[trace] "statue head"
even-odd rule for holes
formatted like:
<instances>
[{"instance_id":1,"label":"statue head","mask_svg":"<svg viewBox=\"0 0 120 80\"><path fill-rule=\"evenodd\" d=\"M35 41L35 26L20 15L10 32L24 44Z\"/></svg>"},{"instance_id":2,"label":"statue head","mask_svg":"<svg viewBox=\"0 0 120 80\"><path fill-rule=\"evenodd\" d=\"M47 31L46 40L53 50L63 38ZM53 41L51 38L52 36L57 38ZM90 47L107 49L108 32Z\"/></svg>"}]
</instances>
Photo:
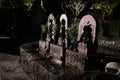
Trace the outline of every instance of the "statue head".
<instances>
[{"instance_id":1,"label":"statue head","mask_svg":"<svg viewBox=\"0 0 120 80\"><path fill-rule=\"evenodd\" d=\"M51 23L52 25L53 20L51 19L49 19L49 23Z\"/></svg>"}]
</instances>

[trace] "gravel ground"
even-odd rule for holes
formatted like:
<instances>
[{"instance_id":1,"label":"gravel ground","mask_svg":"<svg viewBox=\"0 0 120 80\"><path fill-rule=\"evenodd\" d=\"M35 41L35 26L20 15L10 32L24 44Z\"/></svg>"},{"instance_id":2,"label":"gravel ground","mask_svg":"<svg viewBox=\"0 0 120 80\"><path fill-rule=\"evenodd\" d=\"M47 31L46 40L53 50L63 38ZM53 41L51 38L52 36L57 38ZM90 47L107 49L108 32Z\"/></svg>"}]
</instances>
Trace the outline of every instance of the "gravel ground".
<instances>
[{"instance_id":1,"label":"gravel ground","mask_svg":"<svg viewBox=\"0 0 120 80\"><path fill-rule=\"evenodd\" d=\"M31 80L29 77L22 68L20 64L19 63L19 56L9 54L5 53L0 53L0 80Z\"/></svg>"}]
</instances>

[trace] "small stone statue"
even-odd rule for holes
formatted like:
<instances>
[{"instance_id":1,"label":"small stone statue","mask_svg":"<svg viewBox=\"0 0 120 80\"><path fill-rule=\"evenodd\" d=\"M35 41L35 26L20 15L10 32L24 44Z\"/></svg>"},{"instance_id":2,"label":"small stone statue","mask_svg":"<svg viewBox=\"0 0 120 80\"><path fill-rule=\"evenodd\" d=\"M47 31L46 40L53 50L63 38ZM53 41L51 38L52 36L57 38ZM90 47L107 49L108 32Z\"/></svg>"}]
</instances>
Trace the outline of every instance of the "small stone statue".
<instances>
[{"instance_id":1,"label":"small stone statue","mask_svg":"<svg viewBox=\"0 0 120 80\"><path fill-rule=\"evenodd\" d=\"M63 39L65 40L65 45L66 43L65 47L68 48L68 31L67 33L68 26L67 28L68 24L68 19L66 14L62 14L60 17L60 25L61 23L60 27L58 41L58 45L62 45L63 41L62 43Z\"/></svg>"},{"instance_id":2,"label":"small stone statue","mask_svg":"<svg viewBox=\"0 0 120 80\"><path fill-rule=\"evenodd\" d=\"M52 35L53 37L52 31L53 33L53 23L52 25L53 20L51 18L49 21L50 25L48 25L47 36L48 37L50 42L54 41L53 40Z\"/></svg>"},{"instance_id":3,"label":"small stone statue","mask_svg":"<svg viewBox=\"0 0 120 80\"><path fill-rule=\"evenodd\" d=\"M53 23L52 25L53 20L51 19L49 19L49 23L51 24L48 25L47 32L46 45L46 51L49 52L50 52L50 44L53 40L52 37L53 33L52 35L53 27Z\"/></svg>"},{"instance_id":4,"label":"small stone statue","mask_svg":"<svg viewBox=\"0 0 120 80\"><path fill-rule=\"evenodd\" d=\"M62 38L62 43L64 39L65 41L65 20L63 18L61 25L60 34Z\"/></svg>"},{"instance_id":5,"label":"small stone statue","mask_svg":"<svg viewBox=\"0 0 120 80\"><path fill-rule=\"evenodd\" d=\"M66 20L62 19L61 23L61 27L60 31L61 29L60 33L62 41L62 66L64 67L65 66L66 54L66 46L65 39L66 37L65 32L66 34L65 27L65 21Z\"/></svg>"}]
</instances>

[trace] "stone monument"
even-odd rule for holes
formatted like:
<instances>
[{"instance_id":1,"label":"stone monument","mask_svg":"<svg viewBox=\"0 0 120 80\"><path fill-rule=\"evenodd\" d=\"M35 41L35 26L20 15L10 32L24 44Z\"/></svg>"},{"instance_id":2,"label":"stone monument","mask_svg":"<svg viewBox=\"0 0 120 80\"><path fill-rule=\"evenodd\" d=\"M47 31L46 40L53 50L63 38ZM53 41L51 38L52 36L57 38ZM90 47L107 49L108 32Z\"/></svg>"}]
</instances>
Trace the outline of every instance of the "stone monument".
<instances>
[{"instance_id":1,"label":"stone monument","mask_svg":"<svg viewBox=\"0 0 120 80\"><path fill-rule=\"evenodd\" d=\"M62 40L63 42L62 35L65 39L65 46L67 49L68 45L68 34L67 30L68 24L68 19L66 15L67 14L62 14L60 17L60 22L61 26L60 24L60 29L58 41L58 45L62 45ZM64 28L65 31L63 31ZM63 28L63 26L64 26L64 27ZM66 33L63 33L64 32ZM64 34L64 35L63 36L63 34Z\"/></svg>"},{"instance_id":2,"label":"stone monument","mask_svg":"<svg viewBox=\"0 0 120 80\"><path fill-rule=\"evenodd\" d=\"M50 43L54 42L54 28L56 23L54 15L52 13L48 16L47 27L47 31L46 44L46 48L47 52L50 52Z\"/></svg>"},{"instance_id":3,"label":"stone monument","mask_svg":"<svg viewBox=\"0 0 120 80\"><path fill-rule=\"evenodd\" d=\"M95 40L96 34L96 22L94 18L90 15L89 14L84 16L83 17L80 21L78 29L78 39L77 37L78 43L78 51L84 53L86 55L88 54L86 53L92 54L93 52L93 48Z\"/></svg>"}]
</instances>

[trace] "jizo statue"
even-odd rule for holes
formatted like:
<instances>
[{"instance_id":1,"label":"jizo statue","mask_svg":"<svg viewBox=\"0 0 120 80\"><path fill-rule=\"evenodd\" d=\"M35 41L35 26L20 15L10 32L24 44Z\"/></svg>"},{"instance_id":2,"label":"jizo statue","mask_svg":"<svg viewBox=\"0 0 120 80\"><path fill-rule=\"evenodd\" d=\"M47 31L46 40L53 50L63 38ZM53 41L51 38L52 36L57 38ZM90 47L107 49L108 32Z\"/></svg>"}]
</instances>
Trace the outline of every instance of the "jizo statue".
<instances>
[{"instance_id":1,"label":"jizo statue","mask_svg":"<svg viewBox=\"0 0 120 80\"><path fill-rule=\"evenodd\" d=\"M52 13L48 16L47 27L47 34L51 35L49 37L52 39L50 41L54 40L54 33L53 35L54 31L53 33L56 22L54 15Z\"/></svg>"},{"instance_id":2,"label":"jizo statue","mask_svg":"<svg viewBox=\"0 0 120 80\"><path fill-rule=\"evenodd\" d=\"M55 19L52 13L48 16L47 28L47 32L46 43L46 48L47 52L50 52L50 43L54 42L54 38L53 31L55 23Z\"/></svg>"},{"instance_id":3,"label":"jizo statue","mask_svg":"<svg viewBox=\"0 0 120 80\"><path fill-rule=\"evenodd\" d=\"M58 45L62 45L63 41L64 38L65 44L66 49L68 46L68 34L67 30L68 24L68 20L66 14L62 14L60 18L60 25L61 23L60 28L59 37L58 41Z\"/></svg>"},{"instance_id":4,"label":"jizo statue","mask_svg":"<svg viewBox=\"0 0 120 80\"><path fill-rule=\"evenodd\" d=\"M61 34L62 44L62 66L65 66L66 54L66 49L65 45L66 47L65 38L66 38L65 31L65 21L66 20L62 19L61 24L61 30L60 28L61 32L60 30Z\"/></svg>"},{"instance_id":5,"label":"jizo statue","mask_svg":"<svg viewBox=\"0 0 120 80\"><path fill-rule=\"evenodd\" d=\"M59 34L58 45L61 45L62 49L61 51L62 55L61 57L62 59L62 66L64 67L65 66L66 58L66 49L68 46L68 38L67 40L68 36L67 29L68 24L67 26L67 20L68 22L66 14L62 14L60 17L60 30Z\"/></svg>"}]
</instances>

